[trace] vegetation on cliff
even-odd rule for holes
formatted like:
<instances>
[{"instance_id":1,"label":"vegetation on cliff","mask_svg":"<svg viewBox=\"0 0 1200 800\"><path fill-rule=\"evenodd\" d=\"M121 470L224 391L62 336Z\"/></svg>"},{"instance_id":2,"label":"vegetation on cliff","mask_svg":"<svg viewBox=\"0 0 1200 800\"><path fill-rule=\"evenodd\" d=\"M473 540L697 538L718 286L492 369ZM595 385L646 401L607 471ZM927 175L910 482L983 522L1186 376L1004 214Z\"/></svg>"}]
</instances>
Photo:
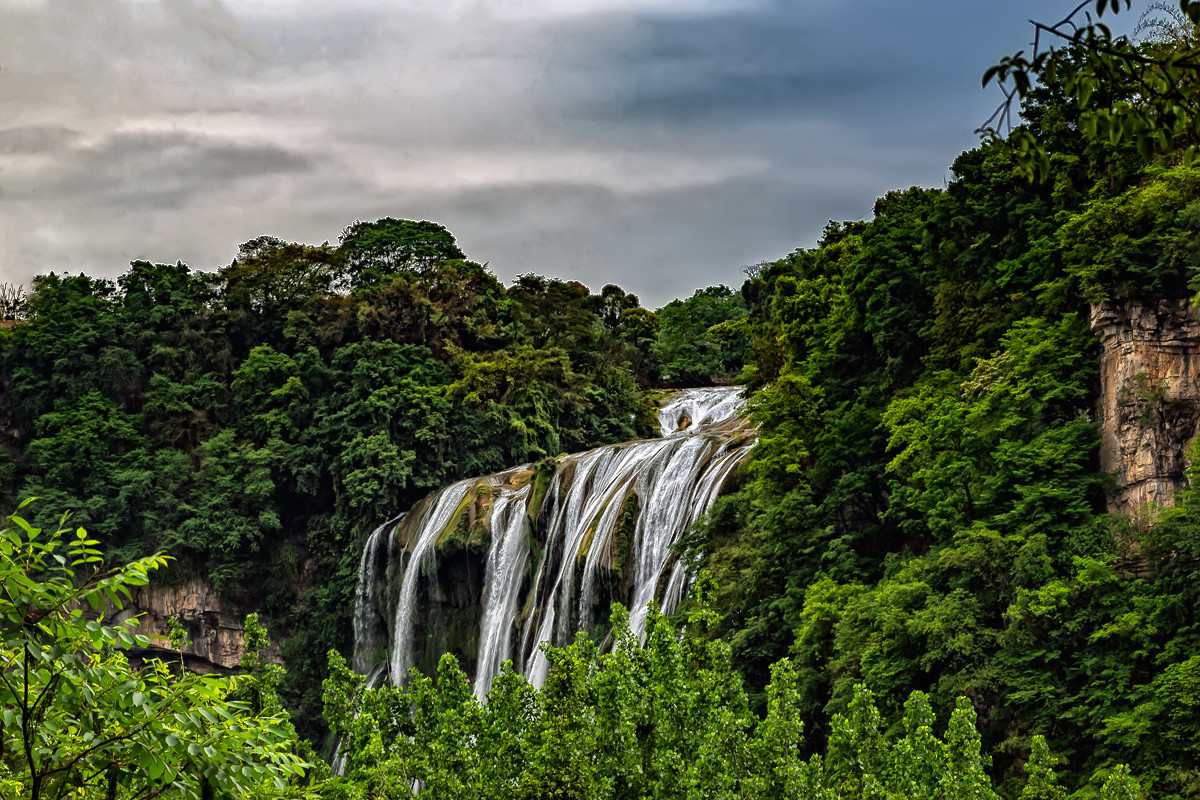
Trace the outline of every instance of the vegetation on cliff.
<instances>
[{"instance_id":1,"label":"vegetation on cliff","mask_svg":"<svg viewBox=\"0 0 1200 800\"><path fill-rule=\"evenodd\" d=\"M875 692L884 719L899 725L904 699L914 690L930 692L933 708L948 708L959 695L971 697L1002 794L1016 795L1037 734L1064 763L1066 785L1087 794L1088 775L1128 760L1153 797L1193 797L1200 791L1200 696L1196 500L1191 496L1148 529L1108 517L1093 413L1098 392L1098 344L1088 328L1090 305L1101 300L1188 301L1200 285L1197 173L1177 149L1146 159L1133 143L1098 141L1082 129L1080 111L1052 82L1026 92L1021 114L1049 162L1045 182L1028 182L1023 161L1004 142L992 141L958 157L945 190L908 189L880 198L871 221L829 225L818 245L766 266L743 287L752 335L746 372L762 439L739 492L723 498L689 547L705 555L722 588L715 605L725 618L717 633L733 643L734 659L755 688L767 685L770 665L788 655L799 665L801 706L810 731L826 733L833 714L846 713L860 684ZM1197 141L1183 130L1175 143L1181 149ZM1135 386L1128 401L1150 403Z\"/></svg>"}]
</instances>

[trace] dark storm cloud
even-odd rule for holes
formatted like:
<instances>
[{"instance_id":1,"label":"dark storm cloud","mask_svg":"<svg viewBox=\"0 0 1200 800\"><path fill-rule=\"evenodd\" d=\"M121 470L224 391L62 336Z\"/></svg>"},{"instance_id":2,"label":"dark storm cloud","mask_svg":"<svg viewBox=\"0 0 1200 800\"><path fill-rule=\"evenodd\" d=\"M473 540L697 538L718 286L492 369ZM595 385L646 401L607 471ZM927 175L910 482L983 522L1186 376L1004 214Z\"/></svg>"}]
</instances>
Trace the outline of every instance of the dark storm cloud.
<instances>
[{"instance_id":1,"label":"dark storm cloud","mask_svg":"<svg viewBox=\"0 0 1200 800\"><path fill-rule=\"evenodd\" d=\"M132 259L181 260L205 270L229 261L239 243L265 233L308 243L331 239L350 221L387 216L436 219L452 229L472 257L489 262L502 280L530 270L580 280L594 288L617 281L653 306L711 282L739 283L743 266L812 243L827 220L868 216L875 197L894 187L943 184L952 157L978 141L974 131L997 99L978 88L982 69L1029 38L1026 18L1042 14L1045 0L1001 4L938 0L918 4L865 0L522 0L350 0L337 4L297 0L0 0L0 101L6 112L0 139L0 279L24 282L36 271L78 269L113 275Z\"/></svg>"},{"instance_id":2,"label":"dark storm cloud","mask_svg":"<svg viewBox=\"0 0 1200 800\"><path fill-rule=\"evenodd\" d=\"M885 94L887 88L869 66L858 64L837 65L818 50L821 40L802 19L759 14L728 14L714 17L686 19L657 16L640 20L636 42L606 66L612 74L604 83L615 91L595 93L579 106L584 113L624 121L647 119L679 125L720 122L741 123L757 119L793 118L803 113L805 106L827 104L868 89ZM606 69L600 54L579 72Z\"/></svg>"},{"instance_id":3,"label":"dark storm cloud","mask_svg":"<svg viewBox=\"0 0 1200 800\"><path fill-rule=\"evenodd\" d=\"M558 54L563 64L557 81L550 79L551 90L578 115L633 127L644 123L682 128L698 124L739 129L763 120L834 118L884 128L886 135L901 133L926 113L957 117L953 128L970 131L982 120L962 115L962 102L987 109L993 99L980 89L980 74L996 59L1021 45L1021 2L997 12L940 0L911 10L908 4L845 3L816 14L797 6L696 17L653 15L638 18L622 40L589 45L589 29L581 25L566 26Z\"/></svg>"},{"instance_id":4,"label":"dark storm cloud","mask_svg":"<svg viewBox=\"0 0 1200 800\"><path fill-rule=\"evenodd\" d=\"M56 162L54 174L42 173L38 182L24 185L25 192L43 198L91 198L114 210L178 209L194 198L236 181L271 175L292 175L310 169L310 159L270 144L253 144L216 140L183 132L161 131L134 131L114 134L84 146L70 148ZM77 137L57 136L60 143L73 142ZM0 131L0 152L4 151L4 135ZM46 152L44 146L24 152Z\"/></svg>"}]
</instances>

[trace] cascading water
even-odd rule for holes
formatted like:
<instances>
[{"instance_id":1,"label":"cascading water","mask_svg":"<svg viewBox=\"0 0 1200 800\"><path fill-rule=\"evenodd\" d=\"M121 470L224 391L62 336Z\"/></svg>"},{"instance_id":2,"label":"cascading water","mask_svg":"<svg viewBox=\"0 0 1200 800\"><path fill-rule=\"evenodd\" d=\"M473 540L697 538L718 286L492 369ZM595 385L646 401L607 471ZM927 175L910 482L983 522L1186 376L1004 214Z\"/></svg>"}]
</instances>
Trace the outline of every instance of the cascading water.
<instances>
[{"instance_id":1,"label":"cascading water","mask_svg":"<svg viewBox=\"0 0 1200 800\"><path fill-rule=\"evenodd\" d=\"M377 626L374 622L379 591L378 570L381 545L385 531L390 533L402 519L403 515L381 525L372 532L365 543L360 563L353 624L355 637L354 669L362 674L368 674L377 663L376 657L381 644Z\"/></svg>"},{"instance_id":2,"label":"cascading water","mask_svg":"<svg viewBox=\"0 0 1200 800\"><path fill-rule=\"evenodd\" d=\"M473 480L463 480L444 489L429 506L421 521L420 534L412 548L407 567L404 572L392 630L392 648L390 673L393 681L399 680L413 664L412 654L413 636L413 621L418 581L422 572L427 572L434 566L436 557L435 545L444 528L451 520L473 484Z\"/></svg>"},{"instance_id":3,"label":"cascading water","mask_svg":"<svg viewBox=\"0 0 1200 800\"><path fill-rule=\"evenodd\" d=\"M658 417L662 436L667 437L678 432L688 432L738 418L742 402L740 389L725 387L709 387L683 390L671 396L660 410Z\"/></svg>"},{"instance_id":4,"label":"cascading water","mask_svg":"<svg viewBox=\"0 0 1200 800\"><path fill-rule=\"evenodd\" d=\"M485 685L490 686L491 678L498 673L503 662L511 658L511 638L505 629L517 616L521 578L525 572L530 553L527 536L528 520L525 510L531 487L527 484L521 488L503 491L493 505L490 524L494 534L488 555L484 586L479 655L476 671L478 676L487 676L486 680L476 680L476 694L482 699L486 692L479 689Z\"/></svg>"},{"instance_id":5,"label":"cascading water","mask_svg":"<svg viewBox=\"0 0 1200 800\"><path fill-rule=\"evenodd\" d=\"M475 676L474 691L482 700L505 659L537 686L545 679L549 665L538 644L565 645L579 629L603 635L611 601L629 606L631 627L641 636L650 602L656 599L668 614L676 608L686 592L689 576L671 548L712 504L725 481L753 445L753 429L740 418L740 390L732 387L678 391L661 408L659 418L663 438L612 445L451 485L419 504L406 517L384 524L369 537L363 553L355 613L355 668L366 675L386 664L395 682L414 664L430 671L441 651L455 652ZM379 643L390 618L391 661L379 660Z\"/></svg>"}]
</instances>

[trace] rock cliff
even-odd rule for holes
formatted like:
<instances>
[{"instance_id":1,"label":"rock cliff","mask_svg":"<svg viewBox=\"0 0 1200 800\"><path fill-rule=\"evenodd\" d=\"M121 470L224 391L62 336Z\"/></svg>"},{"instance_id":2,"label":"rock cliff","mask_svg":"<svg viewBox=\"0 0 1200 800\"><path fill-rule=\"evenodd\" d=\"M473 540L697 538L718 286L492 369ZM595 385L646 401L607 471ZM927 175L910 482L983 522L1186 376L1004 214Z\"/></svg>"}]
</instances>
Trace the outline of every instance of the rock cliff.
<instances>
[{"instance_id":1,"label":"rock cliff","mask_svg":"<svg viewBox=\"0 0 1200 800\"><path fill-rule=\"evenodd\" d=\"M236 668L245 651L243 617L254 608L243 609L234 603L222 599L207 578L195 576L175 585L153 584L135 589L132 603L122 612L119 619L141 614L136 633L149 636L168 637L171 617L177 618L185 629L191 644L184 653L222 668ZM280 662L278 648L273 644L264 655L269 661Z\"/></svg>"},{"instance_id":2,"label":"rock cliff","mask_svg":"<svg viewBox=\"0 0 1200 800\"><path fill-rule=\"evenodd\" d=\"M1154 508L1174 505L1176 492L1185 486L1188 446L1195 436L1200 415L1200 312L1189 299L1143 303L1134 301L1100 303L1092 308L1090 326L1101 342L1100 396L1097 410L1101 431L1100 469L1113 475L1116 483L1109 497L1109 512L1128 516L1145 525L1153 518Z\"/></svg>"}]
</instances>

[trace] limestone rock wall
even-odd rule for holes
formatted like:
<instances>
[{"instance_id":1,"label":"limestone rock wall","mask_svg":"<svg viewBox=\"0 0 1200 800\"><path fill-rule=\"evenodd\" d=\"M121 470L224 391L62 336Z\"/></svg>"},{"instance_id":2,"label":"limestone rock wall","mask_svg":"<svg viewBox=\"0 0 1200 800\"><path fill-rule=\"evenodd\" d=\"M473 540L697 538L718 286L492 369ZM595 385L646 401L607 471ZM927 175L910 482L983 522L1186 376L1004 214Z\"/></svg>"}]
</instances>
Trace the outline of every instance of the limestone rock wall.
<instances>
[{"instance_id":1,"label":"limestone rock wall","mask_svg":"<svg viewBox=\"0 0 1200 800\"><path fill-rule=\"evenodd\" d=\"M1090 323L1102 346L1100 398L1098 408L1101 436L1100 469L1114 475L1116 486L1109 498L1109 511L1149 523L1156 507L1174 505L1175 493L1186 485L1186 454L1200 420L1200 312L1188 300L1141 302L1105 302L1092 307Z\"/></svg>"},{"instance_id":2,"label":"limestone rock wall","mask_svg":"<svg viewBox=\"0 0 1200 800\"><path fill-rule=\"evenodd\" d=\"M221 667L232 668L237 666L245 651L244 616L255 609L244 609L221 598L207 578L196 576L177 585L151 584L134 590L133 603L120 614L125 618L140 614L136 634L167 637L172 616L181 621L192 644L185 652ZM280 659L277 647L273 643L264 656L278 663Z\"/></svg>"}]
</instances>

